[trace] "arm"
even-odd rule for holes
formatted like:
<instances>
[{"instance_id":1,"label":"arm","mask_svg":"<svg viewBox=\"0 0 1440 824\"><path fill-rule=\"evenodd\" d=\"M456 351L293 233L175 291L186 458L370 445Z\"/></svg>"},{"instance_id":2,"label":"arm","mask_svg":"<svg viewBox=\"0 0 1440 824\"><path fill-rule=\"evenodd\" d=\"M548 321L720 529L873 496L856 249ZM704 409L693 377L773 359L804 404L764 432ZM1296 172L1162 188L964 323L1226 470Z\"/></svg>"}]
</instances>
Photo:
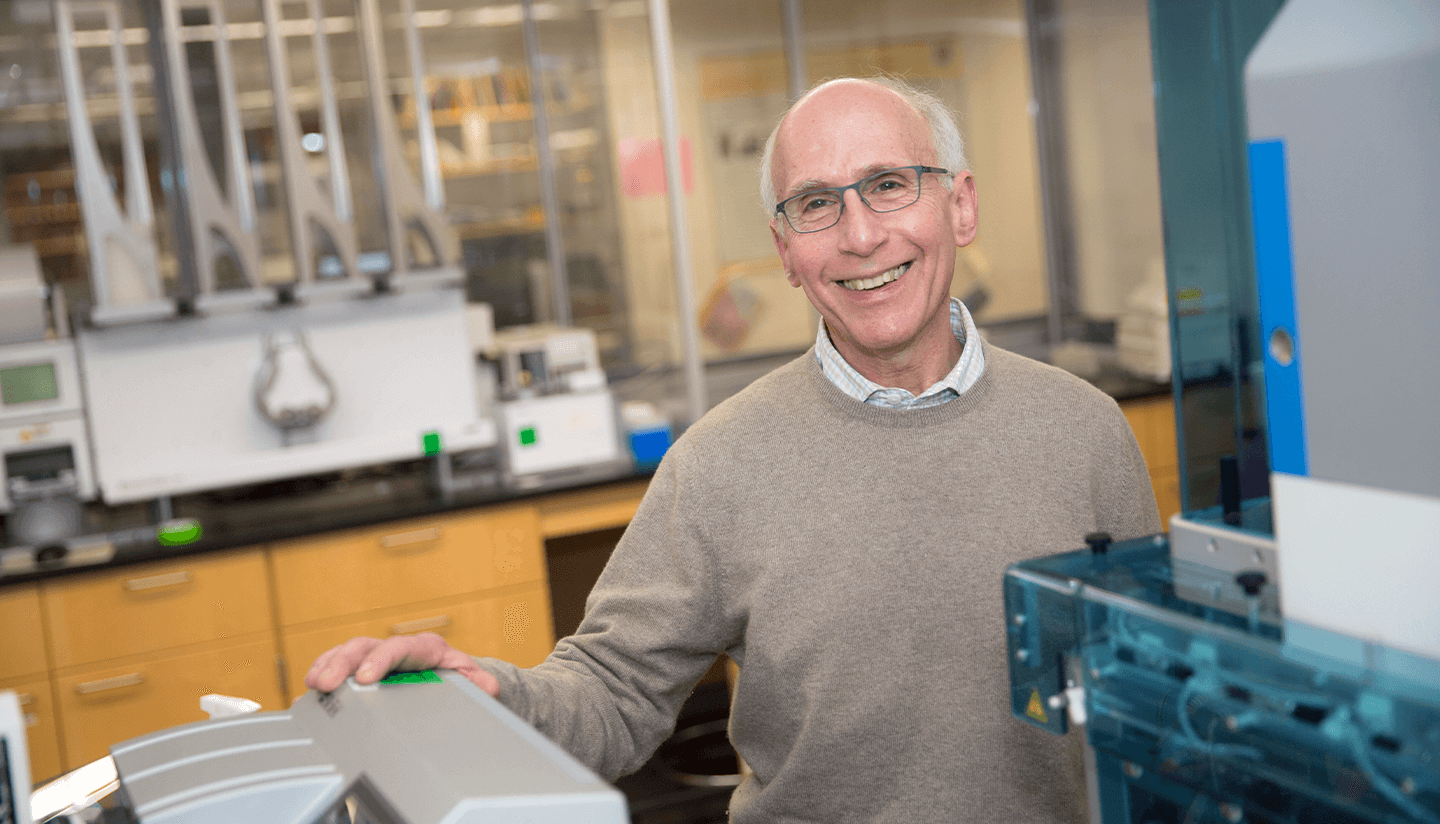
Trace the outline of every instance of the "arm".
<instances>
[{"instance_id":1,"label":"arm","mask_svg":"<svg viewBox=\"0 0 1440 824\"><path fill-rule=\"evenodd\" d=\"M671 731L681 703L718 654L734 644L736 622L725 618L715 543L706 535L705 520L716 500L696 489L693 479L704 476L694 465L696 452L693 443L678 442L662 464L636 514L588 598L586 616L574 635L561 641L547 661L527 671L494 659L482 659L480 665L496 677L506 705L608 780L638 769Z\"/></svg>"},{"instance_id":2,"label":"arm","mask_svg":"<svg viewBox=\"0 0 1440 824\"><path fill-rule=\"evenodd\" d=\"M681 702L734 635L718 618L718 572L698 514L706 511L677 466L685 463L679 443L654 477L640 508L587 601L586 617L574 636L562 640L546 662L526 671L498 659L475 659L455 649L434 633L378 639L357 637L319 656L305 677L307 687L331 691L353 673L360 684L372 683L395 669L450 668L458 671L609 780L637 769L672 730Z\"/></svg>"}]
</instances>

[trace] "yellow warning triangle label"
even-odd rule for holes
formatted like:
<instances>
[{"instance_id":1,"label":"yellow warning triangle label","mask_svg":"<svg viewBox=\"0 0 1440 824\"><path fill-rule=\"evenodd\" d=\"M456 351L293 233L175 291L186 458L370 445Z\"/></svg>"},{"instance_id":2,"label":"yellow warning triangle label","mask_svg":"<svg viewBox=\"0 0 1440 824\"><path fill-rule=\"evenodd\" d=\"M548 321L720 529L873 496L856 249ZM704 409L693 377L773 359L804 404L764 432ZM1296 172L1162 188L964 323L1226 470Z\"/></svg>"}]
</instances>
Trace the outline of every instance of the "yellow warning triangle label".
<instances>
[{"instance_id":1,"label":"yellow warning triangle label","mask_svg":"<svg viewBox=\"0 0 1440 824\"><path fill-rule=\"evenodd\" d=\"M1028 716L1042 723L1048 723L1048 716L1044 708L1038 689L1032 689L1032 694L1028 702L1026 713Z\"/></svg>"}]
</instances>

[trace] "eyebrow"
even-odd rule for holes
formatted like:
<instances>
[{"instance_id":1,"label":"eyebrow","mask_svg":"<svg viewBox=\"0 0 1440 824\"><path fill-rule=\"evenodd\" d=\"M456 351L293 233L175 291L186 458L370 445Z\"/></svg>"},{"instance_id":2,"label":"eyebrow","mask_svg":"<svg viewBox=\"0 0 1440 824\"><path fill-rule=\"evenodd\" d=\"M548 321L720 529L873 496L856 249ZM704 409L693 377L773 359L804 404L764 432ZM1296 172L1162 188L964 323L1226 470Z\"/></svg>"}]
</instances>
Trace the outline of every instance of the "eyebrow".
<instances>
[{"instance_id":1,"label":"eyebrow","mask_svg":"<svg viewBox=\"0 0 1440 824\"><path fill-rule=\"evenodd\" d=\"M814 179L809 179L795 184L786 193L786 198L799 194L811 191L835 188L840 186L826 181ZM861 176L856 180L862 180L880 172L903 167L909 164L876 163L863 168Z\"/></svg>"}]
</instances>

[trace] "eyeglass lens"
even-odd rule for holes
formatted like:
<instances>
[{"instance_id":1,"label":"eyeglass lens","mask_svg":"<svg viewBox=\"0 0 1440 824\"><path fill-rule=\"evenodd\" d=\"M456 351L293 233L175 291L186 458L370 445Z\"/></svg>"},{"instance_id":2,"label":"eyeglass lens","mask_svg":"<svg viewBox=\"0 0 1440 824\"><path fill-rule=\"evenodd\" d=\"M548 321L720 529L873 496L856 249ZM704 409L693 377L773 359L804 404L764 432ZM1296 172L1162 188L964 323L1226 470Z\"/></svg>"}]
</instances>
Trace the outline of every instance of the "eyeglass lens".
<instances>
[{"instance_id":1,"label":"eyeglass lens","mask_svg":"<svg viewBox=\"0 0 1440 824\"><path fill-rule=\"evenodd\" d=\"M878 173L849 186L832 189L823 189L801 194L784 202L784 212L792 227L799 232L812 232L828 228L838 222L844 207L843 195L846 189L855 188L863 201L875 212L888 212L907 207L918 200L920 189L920 174L918 169L906 167Z\"/></svg>"}]
</instances>

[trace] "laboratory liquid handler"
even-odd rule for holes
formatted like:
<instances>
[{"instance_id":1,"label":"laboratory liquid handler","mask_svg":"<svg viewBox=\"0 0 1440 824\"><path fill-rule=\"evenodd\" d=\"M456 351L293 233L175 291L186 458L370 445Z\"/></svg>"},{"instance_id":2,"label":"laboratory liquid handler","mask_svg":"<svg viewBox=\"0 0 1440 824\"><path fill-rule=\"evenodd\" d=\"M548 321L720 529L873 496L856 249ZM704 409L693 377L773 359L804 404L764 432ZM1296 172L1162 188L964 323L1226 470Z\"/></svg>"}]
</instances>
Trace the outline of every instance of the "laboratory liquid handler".
<instances>
[{"instance_id":1,"label":"laboratory liquid handler","mask_svg":"<svg viewBox=\"0 0 1440 824\"><path fill-rule=\"evenodd\" d=\"M1440 4L1399 0L1221 0L1187 3L1151 1L1151 20L1175 371L1177 422L1186 508L1164 535L1118 542L1094 533L1085 548L1014 565L1004 579L1013 715L1056 734L1080 726L1089 746L1092 817L1107 824L1401 824L1440 824L1440 422L1440 383L1428 358L1440 340L1433 318L1440 301Z\"/></svg>"}]
</instances>

